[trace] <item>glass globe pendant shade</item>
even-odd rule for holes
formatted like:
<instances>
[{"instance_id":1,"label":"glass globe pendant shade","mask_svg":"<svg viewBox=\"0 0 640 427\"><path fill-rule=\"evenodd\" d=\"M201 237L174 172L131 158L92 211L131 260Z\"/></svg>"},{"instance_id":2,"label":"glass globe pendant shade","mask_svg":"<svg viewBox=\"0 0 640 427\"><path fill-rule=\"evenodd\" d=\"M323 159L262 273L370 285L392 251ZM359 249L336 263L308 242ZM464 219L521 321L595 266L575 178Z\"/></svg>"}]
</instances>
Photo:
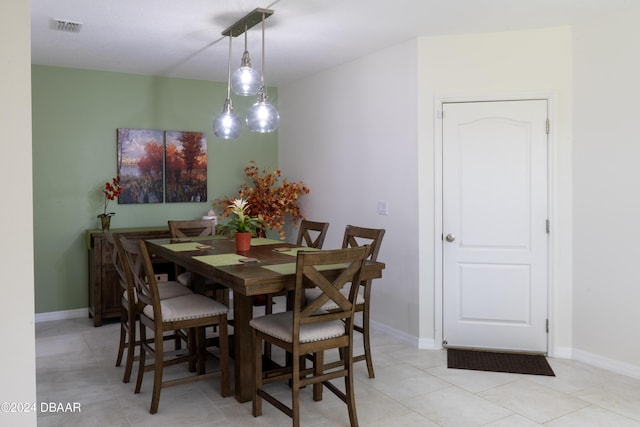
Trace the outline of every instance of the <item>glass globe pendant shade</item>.
<instances>
[{"instance_id":1,"label":"glass globe pendant shade","mask_svg":"<svg viewBox=\"0 0 640 427\"><path fill-rule=\"evenodd\" d=\"M273 132L278 129L279 121L279 114L276 108L268 102L268 98L262 89L257 102L247 111L246 122L249 128L252 132L265 133Z\"/></svg>"},{"instance_id":2,"label":"glass globe pendant shade","mask_svg":"<svg viewBox=\"0 0 640 427\"><path fill-rule=\"evenodd\" d=\"M248 51L245 51L242 58L241 67L234 72L231 77L231 88L235 94L242 96L253 96L257 94L261 86L261 76L258 71L251 67L251 63Z\"/></svg>"},{"instance_id":3,"label":"glass globe pendant shade","mask_svg":"<svg viewBox=\"0 0 640 427\"><path fill-rule=\"evenodd\" d=\"M224 105L222 113L215 118L213 125L214 134L218 137L224 139L235 139L239 136L241 128L241 120L233 113L233 109L231 104L231 100L227 98Z\"/></svg>"}]
</instances>

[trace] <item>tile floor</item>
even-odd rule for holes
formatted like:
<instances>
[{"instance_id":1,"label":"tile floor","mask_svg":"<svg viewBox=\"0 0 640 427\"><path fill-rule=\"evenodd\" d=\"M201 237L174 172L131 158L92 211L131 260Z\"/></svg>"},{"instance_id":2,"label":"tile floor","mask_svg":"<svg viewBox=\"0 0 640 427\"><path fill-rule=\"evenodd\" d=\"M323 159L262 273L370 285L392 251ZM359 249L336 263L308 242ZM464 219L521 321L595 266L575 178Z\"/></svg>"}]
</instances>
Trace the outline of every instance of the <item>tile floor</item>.
<instances>
[{"instance_id":1,"label":"tile floor","mask_svg":"<svg viewBox=\"0 0 640 427\"><path fill-rule=\"evenodd\" d=\"M560 427L577 426L581 427L600 426L613 427L640 426L640 381L569 360L548 359L557 377L547 377L447 369L445 351L419 350L382 333L373 335L375 379L368 379L364 363L356 363L356 399L360 426L463 426L524 427L539 426ZM133 394L134 383L122 384L123 367L114 367L120 324L110 323L96 329L88 318L37 323L36 329L37 373L37 402L80 403L81 412L39 412L38 426L289 426L290 419L265 402L262 417L254 418L251 414L251 403L239 403L232 397L220 398L218 379L168 388L162 391L159 412L153 415L148 414L152 374L146 373L141 394ZM301 397L301 421L303 426L349 426L346 406L325 389L323 402L313 402L309 390L304 390ZM273 385L282 389L277 392L287 393L286 387Z\"/></svg>"}]
</instances>

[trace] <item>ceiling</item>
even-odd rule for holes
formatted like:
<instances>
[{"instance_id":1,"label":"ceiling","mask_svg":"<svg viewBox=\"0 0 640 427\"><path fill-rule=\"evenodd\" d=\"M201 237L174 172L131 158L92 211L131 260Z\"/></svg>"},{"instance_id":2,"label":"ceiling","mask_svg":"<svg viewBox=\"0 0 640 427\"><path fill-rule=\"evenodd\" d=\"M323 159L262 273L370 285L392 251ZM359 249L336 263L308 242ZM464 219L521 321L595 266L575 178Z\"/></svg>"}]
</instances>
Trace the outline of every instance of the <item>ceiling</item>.
<instances>
[{"instance_id":1,"label":"ceiling","mask_svg":"<svg viewBox=\"0 0 640 427\"><path fill-rule=\"evenodd\" d=\"M388 46L420 36L501 31L549 27L569 24L633 6L633 0L262 0L31 0L31 36L33 64L216 81L227 81L228 40L220 34L239 19L257 7L273 9L275 13L266 20L266 49L265 80L267 84L277 86L349 61ZM248 46L254 68L260 68L261 31L258 25L248 32ZM53 30L52 19L68 20L82 23L81 32L75 33ZM238 68L243 50L244 35L233 39L232 68Z\"/></svg>"}]
</instances>

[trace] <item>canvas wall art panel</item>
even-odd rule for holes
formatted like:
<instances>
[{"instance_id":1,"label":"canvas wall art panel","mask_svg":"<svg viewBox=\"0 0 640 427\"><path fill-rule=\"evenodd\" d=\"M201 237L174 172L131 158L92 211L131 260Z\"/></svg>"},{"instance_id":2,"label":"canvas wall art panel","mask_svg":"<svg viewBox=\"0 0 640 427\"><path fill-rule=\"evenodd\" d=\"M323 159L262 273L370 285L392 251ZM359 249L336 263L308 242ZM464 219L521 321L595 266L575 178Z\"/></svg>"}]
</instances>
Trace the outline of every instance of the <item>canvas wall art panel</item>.
<instances>
[{"instance_id":1,"label":"canvas wall art panel","mask_svg":"<svg viewBox=\"0 0 640 427\"><path fill-rule=\"evenodd\" d=\"M118 200L118 204L162 203L164 194L163 190L164 174L164 130L151 130L120 128L117 131L117 152L118 172L123 191Z\"/></svg>"},{"instance_id":2,"label":"canvas wall art panel","mask_svg":"<svg viewBox=\"0 0 640 427\"><path fill-rule=\"evenodd\" d=\"M207 141L205 133L192 131L165 131L165 202L207 202Z\"/></svg>"}]
</instances>

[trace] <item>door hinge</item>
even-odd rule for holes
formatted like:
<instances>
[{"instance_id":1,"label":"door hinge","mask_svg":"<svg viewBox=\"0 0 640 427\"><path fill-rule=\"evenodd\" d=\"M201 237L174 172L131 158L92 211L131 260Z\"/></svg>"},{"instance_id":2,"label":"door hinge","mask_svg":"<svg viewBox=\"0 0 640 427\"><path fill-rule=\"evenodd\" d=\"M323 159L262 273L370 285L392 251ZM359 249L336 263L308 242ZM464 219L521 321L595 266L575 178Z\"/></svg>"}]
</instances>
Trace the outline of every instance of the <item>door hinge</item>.
<instances>
[{"instance_id":1,"label":"door hinge","mask_svg":"<svg viewBox=\"0 0 640 427\"><path fill-rule=\"evenodd\" d=\"M549 320L547 317L546 322L546 333L549 333Z\"/></svg>"},{"instance_id":2,"label":"door hinge","mask_svg":"<svg viewBox=\"0 0 640 427\"><path fill-rule=\"evenodd\" d=\"M549 234L550 232L550 221L548 218L546 221L546 233Z\"/></svg>"},{"instance_id":3,"label":"door hinge","mask_svg":"<svg viewBox=\"0 0 640 427\"><path fill-rule=\"evenodd\" d=\"M546 120L546 134L549 134L550 132L550 122L548 118Z\"/></svg>"}]
</instances>

